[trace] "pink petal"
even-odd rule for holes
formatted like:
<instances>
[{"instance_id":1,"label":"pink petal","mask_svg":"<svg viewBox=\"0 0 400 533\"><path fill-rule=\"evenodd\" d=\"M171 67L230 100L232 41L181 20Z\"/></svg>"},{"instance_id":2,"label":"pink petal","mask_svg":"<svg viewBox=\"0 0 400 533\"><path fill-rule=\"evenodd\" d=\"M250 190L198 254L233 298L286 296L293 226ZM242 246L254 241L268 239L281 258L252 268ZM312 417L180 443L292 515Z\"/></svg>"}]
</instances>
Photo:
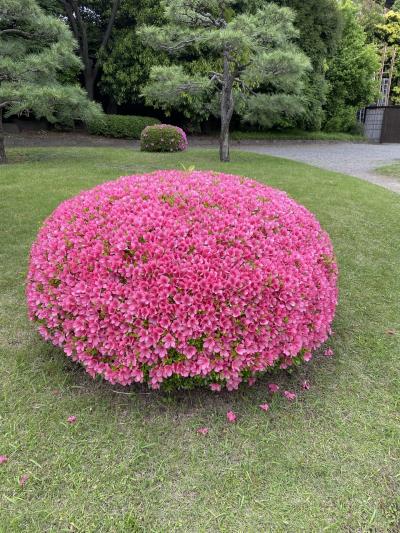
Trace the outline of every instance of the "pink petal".
<instances>
[{"instance_id":1,"label":"pink petal","mask_svg":"<svg viewBox=\"0 0 400 533\"><path fill-rule=\"evenodd\" d=\"M67 420L67 422L71 423L69 424L73 424L75 423L77 419L76 416L72 415L73 416L69 416Z\"/></svg>"},{"instance_id":2,"label":"pink petal","mask_svg":"<svg viewBox=\"0 0 400 533\"><path fill-rule=\"evenodd\" d=\"M307 362L311 360L312 359L312 355L311 352L306 352L303 357L303 360Z\"/></svg>"},{"instance_id":3,"label":"pink petal","mask_svg":"<svg viewBox=\"0 0 400 533\"><path fill-rule=\"evenodd\" d=\"M19 484L21 487L25 487L24 486L29 478L30 477L26 474L25 474L21 476L19 480Z\"/></svg>"},{"instance_id":4,"label":"pink petal","mask_svg":"<svg viewBox=\"0 0 400 533\"><path fill-rule=\"evenodd\" d=\"M8 456L2 455L0 455L0 464L6 463L8 460L9 459Z\"/></svg>"},{"instance_id":5,"label":"pink petal","mask_svg":"<svg viewBox=\"0 0 400 533\"><path fill-rule=\"evenodd\" d=\"M199 428L197 429L197 433L202 435L204 436L208 434L209 432L209 428L205 427L201 428Z\"/></svg>"},{"instance_id":6,"label":"pink petal","mask_svg":"<svg viewBox=\"0 0 400 533\"><path fill-rule=\"evenodd\" d=\"M296 393L285 390L283 393L283 395L287 400L292 401L297 397Z\"/></svg>"},{"instance_id":7,"label":"pink petal","mask_svg":"<svg viewBox=\"0 0 400 533\"><path fill-rule=\"evenodd\" d=\"M256 378L252 377L250 377L247 382L249 386L253 386L256 382Z\"/></svg>"},{"instance_id":8,"label":"pink petal","mask_svg":"<svg viewBox=\"0 0 400 533\"><path fill-rule=\"evenodd\" d=\"M277 393L275 392L279 391L279 387L280 388L277 384L272 383L268 384L268 389L270 393Z\"/></svg>"},{"instance_id":9,"label":"pink petal","mask_svg":"<svg viewBox=\"0 0 400 533\"><path fill-rule=\"evenodd\" d=\"M237 419L237 418L236 414L232 411L228 411L226 415L228 422L233 423L235 423Z\"/></svg>"},{"instance_id":10,"label":"pink petal","mask_svg":"<svg viewBox=\"0 0 400 533\"><path fill-rule=\"evenodd\" d=\"M333 350L330 348L329 348L324 351L324 356L328 357L332 357L334 354Z\"/></svg>"},{"instance_id":11,"label":"pink petal","mask_svg":"<svg viewBox=\"0 0 400 533\"><path fill-rule=\"evenodd\" d=\"M310 389L310 385L308 381L306 380L304 380L301 384L301 388L304 390L308 390Z\"/></svg>"},{"instance_id":12,"label":"pink petal","mask_svg":"<svg viewBox=\"0 0 400 533\"><path fill-rule=\"evenodd\" d=\"M214 383L210 384L210 389L215 392L220 392L222 388L220 384L218 383Z\"/></svg>"},{"instance_id":13,"label":"pink petal","mask_svg":"<svg viewBox=\"0 0 400 533\"><path fill-rule=\"evenodd\" d=\"M269 405L268 403L264 403L259 405L260 409L262 409L264 411L268 411L269 409Z\"/></svg>"}]
</instances>

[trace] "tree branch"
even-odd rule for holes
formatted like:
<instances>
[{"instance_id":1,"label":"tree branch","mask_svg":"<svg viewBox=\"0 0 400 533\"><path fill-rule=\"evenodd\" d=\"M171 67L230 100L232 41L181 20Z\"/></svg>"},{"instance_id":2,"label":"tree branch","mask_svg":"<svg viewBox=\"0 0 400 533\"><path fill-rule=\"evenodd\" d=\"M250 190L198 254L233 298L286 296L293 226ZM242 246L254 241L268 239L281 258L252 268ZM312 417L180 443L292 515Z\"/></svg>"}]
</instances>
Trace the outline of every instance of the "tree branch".
<instances>
[{"instance_id":1,"label":"tree branch","mask_svg":"<svg viewBox=\"0 0 400 533\"><path fill-rule=\"evenodd\" d=\"M184 3L183 6L185 8L189 11L194 11L194 15L190 15L189 13L184 13L184 17L188 20L189 24L196 26L201 25L204 27L208 27L213 26L219 28L226 27L227 23L223 17L219 18L215 18L210 12L204 11L205 12L195 10L190 2L188 3Z\"/></svg>"},{"instance_id":2,"label":"tree branch","mask_svg":"<svg viewBox=\"0 0 400 533\"><path fill-rule=\"evenodd\" d=\"M101 44L99 48L99 52L94 69L94 77L98 76L97 75L100 63L100 54L106 47L110 38L112 30L118 9L120 5L121 0L114 0L111 13Z\"/></svg>"},{"instance_id":3,"label":"tree branch","mask_svg":"<svg viewBox=\"0 0 400 533\"><path fill-rule=\"evenodd\" d=\"M243 92L247 91L248 92L253 95L254 95L258 94L248 85L241 79L235 76L234 81L235 82L242 88Z\"/></svg>"},{"instance_id":4,"label":"tree branch","mask_svg":"<svg viewBox=\"0 0 400 533\"><path fill-rule=\"evenodd\" d=\"M19 101L17 100L11 100L7 101L0 103L0 109L2 109L6 107L11 104L16 103Z\"/></svg>"},{"instance_id":5,"label":"tree branch","mask_svg":"<svg viewBox=\"0 0 400 533\"><path fill-rule=\"evenodd\" d=\"M80 29L81 37L81 47L82 59L84 63L86 68L89 69L91 65L88 48L88 41L87 37L86 24L82 18L77 0L70 0L73 11L72 18L76 18L76 22ZM73 16L75 13L75 17Z\"/></svg>"},{"instance_id":6,"label":"tree branch","mask_svg":"<svg viewBox=\"0 0 400 533\"><path fill-rule=\"evenodd\" d=\"M169 52L170 53L180 50L184 48L189 44L191 44L197 41L197 36L193 37L182 40L174 44L165 44L161 43L157 46L161 49Z\"/></svg>"},{"instance_id":7,"label":"tree branch","mask_svg":"<svg viewBox=\"0 0 400 533\"><path fill-rule=\"evenodd\" d=\"M8 28L10 29L1 30L0 32L0 36L4 34L12 34L16 35L21 36L28 39L34 38L34 34L31 34L22 30L20 30L16 28Z\"/></svg>"},{"instance_id":8,"label":"tree branch","mask_svg":"<svg viewBox=\"0 0 400 533\"><path fill-rule=\"evenodd\" d=\"M223 85L223 75L224 74L212 71L210 73L210 80L211 82L215 81L220 84Z\"/></svg>"},{"instance_id":9,"label":"tree branch","mask_svg":"<svg viewBox=\"0 0 400 533\"><path fill-rule=\"evenodd\" d=\"M59 0L60 4L61 3L65 10L72 29L74 35L78 43L80 51L81 57L83 54L81 38L81 37L75 16L72 8L70 4L65 0Z\"/></svg>"}]
</instances>

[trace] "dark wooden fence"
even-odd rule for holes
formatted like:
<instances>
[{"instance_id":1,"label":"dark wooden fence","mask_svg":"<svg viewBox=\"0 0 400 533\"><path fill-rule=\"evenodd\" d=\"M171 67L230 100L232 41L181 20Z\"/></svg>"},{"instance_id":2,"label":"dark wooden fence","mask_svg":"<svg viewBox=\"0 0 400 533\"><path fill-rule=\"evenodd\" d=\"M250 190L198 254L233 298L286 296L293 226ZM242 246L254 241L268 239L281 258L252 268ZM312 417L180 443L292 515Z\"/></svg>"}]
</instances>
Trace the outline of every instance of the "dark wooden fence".
<instances>
[{"instance_id":1,"label":"dark wooden fence","mask_svg":"<svg viewBox=\"0 0 400 533\"><path fill-rule=\"evenodd\" d=\"M365 109L364 122L364 132L367 138L373 141L383 143L400 143L400 106L370 106Z\"/></svg>"}]
</instances>

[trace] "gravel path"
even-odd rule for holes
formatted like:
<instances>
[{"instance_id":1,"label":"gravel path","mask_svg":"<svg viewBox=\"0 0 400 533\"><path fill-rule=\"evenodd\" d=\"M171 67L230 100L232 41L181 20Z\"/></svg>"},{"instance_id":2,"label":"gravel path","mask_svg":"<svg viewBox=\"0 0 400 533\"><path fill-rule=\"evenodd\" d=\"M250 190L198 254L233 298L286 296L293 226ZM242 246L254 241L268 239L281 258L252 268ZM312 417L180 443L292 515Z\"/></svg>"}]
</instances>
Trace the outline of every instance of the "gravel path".
<instances>
[{"instance_id":1,"label":"gravel path","mask_svg":"<svg viewBox=\"0 0 400 533\"><path fill-rule=\"evenodd\" d=\"M400 194L400 180L393 177L380 175L375 172L375 168L400 161L400 144L380 144L337 142L309 142L281 141L268 144L262 143L251 144L243 143L240 149L258 153L276 156L303 162L322 168L348 174L382 186Z\"/></svg>"},{"instance_id":2,"label":"gravel path","mask_svg":"<svg viewBox=\"0 0 400 533\"><path fill-rule=\"evenodd\" d=\"M393 177L379 175L374 171L377 167L392 163L400 160L400 144L379 144L340 142L299 141L234 141L231 148L263 154L267 154L303 162L322 168L351 175L384 187L400 194L400 180ZM138 141L105 138L93 136L82 133L34 132L7 136L6 141L6 146L43 146L83 146L98 147L105 146L138 148ZM217 141L206 137L194 137L189 140L191 146L202 147L217 147Z\"/></svg>"}]
</instances>

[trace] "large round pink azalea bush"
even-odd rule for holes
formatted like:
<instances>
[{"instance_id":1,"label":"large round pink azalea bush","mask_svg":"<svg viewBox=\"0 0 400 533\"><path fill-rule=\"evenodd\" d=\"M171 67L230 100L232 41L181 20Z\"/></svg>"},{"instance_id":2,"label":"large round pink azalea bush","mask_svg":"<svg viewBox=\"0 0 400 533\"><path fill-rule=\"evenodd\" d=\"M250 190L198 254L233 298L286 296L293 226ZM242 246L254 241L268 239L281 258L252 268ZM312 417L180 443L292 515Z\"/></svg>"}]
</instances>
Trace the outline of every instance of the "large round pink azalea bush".
<instances>
[{"instance_id":1,"label":"large round pink azalea bush","mask_svg":"<svg viewBox=\"0 0 400 533\"><path fill-rule=\"evenodd\" d=\"M282 192L249 179L211 172L186 172L173 170L126 177L96 187L62 203L45 222L32 248L27 286L27 295L30 318L37 322L42 336L63 349L73 360L80 361L92 376L99 374L112 383L148 382L153 389L165 384L205 383L215 390L225 386L230 390L237 388L240 383L275 365L286 367L310 357L310 352L327 340L337 301L337 269L330 240L313 215Z\"/></svg>"}]
</instances>

